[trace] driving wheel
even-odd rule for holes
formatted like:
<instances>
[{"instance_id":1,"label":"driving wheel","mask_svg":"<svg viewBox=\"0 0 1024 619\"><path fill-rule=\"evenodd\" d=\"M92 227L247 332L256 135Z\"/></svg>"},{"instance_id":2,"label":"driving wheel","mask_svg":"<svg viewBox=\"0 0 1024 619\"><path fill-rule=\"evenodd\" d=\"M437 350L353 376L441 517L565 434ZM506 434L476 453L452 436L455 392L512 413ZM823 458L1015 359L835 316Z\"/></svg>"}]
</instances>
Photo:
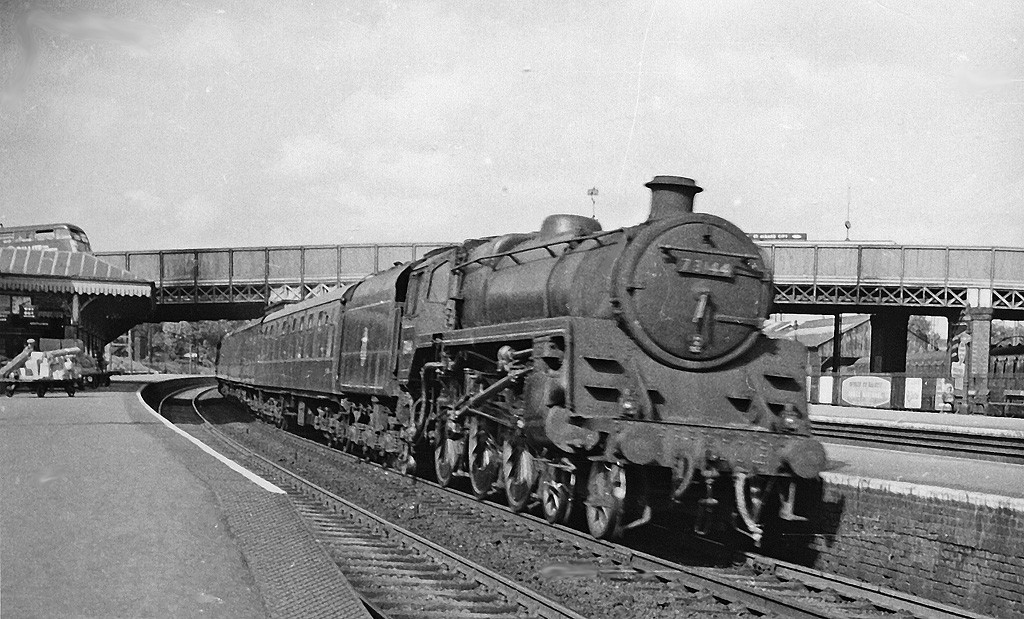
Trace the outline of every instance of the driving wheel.
<instances>
[{"instance_id":1,"label":"driving wheel","mask_svg":"<svg viewBox=\"0 0 1024 619\"><path fill-rule=\"evenodd\" d=\"M508 505L516 512L522 512L527 505L531 496L535 480L537 467L533 456L522 441L514 437L509 437L504 442L502 455L504 483Z\"/></svg>"},{"instance_id":2,"label":"driving wheel","mask_svg":"<svg viewBox=\"0 0 1024 619\"><path fill-rule=\"evenodd\" d=\"M619 525L623 515L626 492L626 477L624 468L618 464L598 461L592 463L588 481L588 490L586 502L586 519L590 533L597 539L612 539L621 536Z\"/></svg>"},{"instance_id":3,"label":"driving wheel","mask_svg":"<svg viewBox=\"0 0 1024 619\"><path fill-rule=\"evenodd\" d=\"M469 424L468 449L468 464L470 481L474 496L478 499L483 499L492 493L501 471L500 460L493 423L474 415Z\"/></svg>"}]
</instances>

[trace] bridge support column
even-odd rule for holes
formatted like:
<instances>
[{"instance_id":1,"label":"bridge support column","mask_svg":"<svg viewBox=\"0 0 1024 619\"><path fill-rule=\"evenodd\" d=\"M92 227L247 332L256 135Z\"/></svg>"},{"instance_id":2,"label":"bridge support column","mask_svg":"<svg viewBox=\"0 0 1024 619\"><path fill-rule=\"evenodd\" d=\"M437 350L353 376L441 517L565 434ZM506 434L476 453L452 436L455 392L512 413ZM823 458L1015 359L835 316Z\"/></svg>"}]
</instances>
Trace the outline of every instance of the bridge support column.
<instances>
[{"instance_id":1,"label":"bridge support column","mask_svg":"<svg viewBox=\"0 0 1024 619\"><path fill-rule=\"evenodd\" d=\"M894 312L890 311L872 314L870 319L871 331L870 354L870 371L878 373L899 373L906 372L908 328L909 320L909 314L904 312Z\"/></svg>"},{"instance_id":2,"label":"bridge support column","mask_svg":"<svg viewBox=\"0 0 1024 619\"><path fill-rule=\"evenodd\" d=\"M834 375L840 373L842 350L842 313L834 314L833 328L831 371Z\"/></svg>"},{"instance_id":3,"label":"bridge support column","mask_svg":"<svg viewBox=\"0 0 1024 619\"><path fill-rule=\"evenodd\" d=\"M970 414L986 414L989 400L989 357L993 309L986 307L969 307L964 313L964 319L968 326L968 332L970 336L970 351L968 357L968 376L966 397Z\"/></svg>"}]
</instances>

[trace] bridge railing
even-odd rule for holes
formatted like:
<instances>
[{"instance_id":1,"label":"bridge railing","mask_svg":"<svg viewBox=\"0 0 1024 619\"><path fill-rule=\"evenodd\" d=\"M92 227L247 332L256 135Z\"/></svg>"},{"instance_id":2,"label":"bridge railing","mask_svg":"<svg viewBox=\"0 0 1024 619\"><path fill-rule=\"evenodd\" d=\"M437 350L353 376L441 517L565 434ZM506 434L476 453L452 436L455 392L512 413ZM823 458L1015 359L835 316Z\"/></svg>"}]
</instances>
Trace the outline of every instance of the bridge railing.
<instances>
[{"instance_id":1,"label":"bridge railing","mask_svg":"<svg viewBox=\"0 0 1024 619\"><path fill-rule=\"evenodd\" d=\"M761 244L774 271L776 281L794 284L940 285L985 288L1024 287L1024 248L1000 248L921 246L874 243L783 242Z\"/></svg>"},{"instance_id":2,"label":"bridge railing","mask_svg":"<svg viewBox=\"0 0 1024 619\"><path fill-rule=\"evenodd\" d=\"M998 248L897 245L892 243L782 242L760 244L775 274L777 303L795 305L897 305L939 307L989 306L1001 312L1024 315L1024 248ZM97 253L100 258L157 284L157 304L213 304L259 300L301 299L357 280L397 263L417 259L443 244L433 243L333 245L195 249Z\"/></svg>"},{"instance_id":3,"label":"bridge railing","mask_svg":"<svg viewBox=\"0 0 1024 619\"><path fill-rule=\"evenodd\" d=\"M444 245L429 243L405 244L323 245L319 246L203 249L113 252L102 252L95 254L106 262L120 266L145 279L154 281L160 288L171 286L211 286L342 283L355 281L371 273L388 268L393 264L420 258L430 251Z\"/></svg>"}]
</instances>

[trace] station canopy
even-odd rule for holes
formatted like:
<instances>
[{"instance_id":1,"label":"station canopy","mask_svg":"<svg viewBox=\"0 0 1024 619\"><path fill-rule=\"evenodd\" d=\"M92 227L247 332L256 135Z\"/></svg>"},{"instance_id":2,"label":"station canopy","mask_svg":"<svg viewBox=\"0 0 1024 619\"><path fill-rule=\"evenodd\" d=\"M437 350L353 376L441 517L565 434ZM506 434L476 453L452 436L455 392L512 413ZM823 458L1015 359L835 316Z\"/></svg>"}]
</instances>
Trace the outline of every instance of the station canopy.
<instances>
[{"instance_id":1,"label":"station canopy","mask_svg":"<svg viewBox=\"0 0 1024 619\"><path fill-rule=\"evenodd\" d=\"M73 252L50 249L33 249L25 247L0 248L0 289L4 290L139 297L153 297L153 283L142 279L117 266L109 264L89 253Z\"/></svg>"}]
</instances>

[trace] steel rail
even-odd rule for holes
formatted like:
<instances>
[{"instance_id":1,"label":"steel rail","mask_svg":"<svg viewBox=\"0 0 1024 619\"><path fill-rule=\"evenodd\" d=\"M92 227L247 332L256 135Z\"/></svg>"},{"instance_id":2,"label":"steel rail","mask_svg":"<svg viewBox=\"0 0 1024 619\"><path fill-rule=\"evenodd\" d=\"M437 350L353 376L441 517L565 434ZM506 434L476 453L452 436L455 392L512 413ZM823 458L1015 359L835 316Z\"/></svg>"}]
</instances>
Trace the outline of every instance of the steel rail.
<instances>
[{"instance_id":1,"label":"steel rail","mask_svg":"<svg viewBox=\"0 0 1024 619\"><path fill-rule=\"evenodd\" d=\"M816 438L850 445L882 448L886 449L1017 464L1024 464L1024 437L991 433L968 433L939 428L923 428L919 426L872 425L836 419L812 419L812 430Z\"/></svg>"},{"instance_id":2,"label":"steel rail","mask_svg":"<svg viewBox=\"0 0 1024 619\"><path fill-rule=\"evenodd\" d=\"M516 513L506 506L490 502L481 502L465 494L423 479L417 479L417 483L445 493L454 500L480 509L495 510L510 518L525 519L546 535L551 535L597 556L605 556L624 568L627 574L646 575L665 581L672 581L692 590L703 590L722 600L738 604L760 614L776 614L782 616L820 619L824 617L843 617L848 615L834 609L818 607L787 592L772 595L770 591L771 584L750 582L716 569L687 566L618 544L596 539L563 525L552 525L542 518L530 514ZM795 582L813 591L832 590L850 598L893 611L913 612L916 617L936 618L981 619L982 615L926 599L751 553L744 555L748 563L757 566L759 572L776 578L781 582ZM356 460L384 470L385 466L364 461L353 455L331 449L315 441L289 433L290 440L298 442L311 450L329 450L333 454Z\"/></svg>"},{"instance_id":3,"label":"steel rail","mask_svg":"<svg viewBox=\"0 0 1024 619\"><path fill-rule=\"evenodd\" d=\"M386 530L400 538L408 545L428 555L440 557L466 576L491 590L502 594L512 603L522 606L529 612L546 619L587 619L581 615L485 567L452 552L400 526L390 522L327 490L259 454L216 429L199 410L198 402L201 396L217 389L210 388L196 395L192 402L193 408L209 431L234 449L257 461L298 488L307 492L322 502L335 507L340 506L345 513L359 523ZM386 617L386 612L376 609L378 613ZM364 602L372 607L372 602L364 598Z\"/></svg>"},{"instance_id":4,"label":"steel rail","mask_svg":"<svg viewBox=\"0 0 1024 619\"><path fill-rule=\"evenodd\" d=\"M901 610L931 617L945 617L965 619L986 619L986 616L908 594L833 574L828 574L803 566L765 557L752 553L745 553L748 562L768 565L778 577L797 580L805 584L823 588L827 587L841 594L862 599L897 610Z\"/></svg>"}]
</instances>

